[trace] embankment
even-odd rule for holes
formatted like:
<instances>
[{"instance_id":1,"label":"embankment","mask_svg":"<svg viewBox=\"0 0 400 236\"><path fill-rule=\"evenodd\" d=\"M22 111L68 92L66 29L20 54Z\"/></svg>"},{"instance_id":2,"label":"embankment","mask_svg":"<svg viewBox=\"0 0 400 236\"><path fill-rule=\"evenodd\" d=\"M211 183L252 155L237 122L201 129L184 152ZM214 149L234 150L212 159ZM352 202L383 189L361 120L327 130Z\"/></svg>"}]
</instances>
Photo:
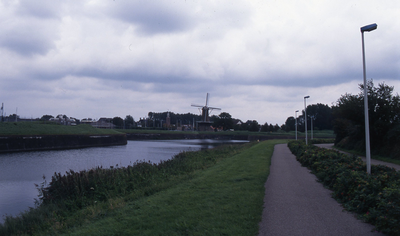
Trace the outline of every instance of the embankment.
<instances>
[{"instance_id":1,"label":"embankment","mask_svg":"<svg viewBox=\"0 0 400 236\"><path fill-rule=\"evenodd\" d=\"M31 151L55 150L60 149L71 149L78 148L95 147L102 146L123 145L127 144L127 134L109 134L107 135L20 135L0 136L0 153L12 152Z\"/></svg>"},{"instance_id":2,"label":"embankment","mask_svg":"<svg viewBox=\"0 0 400 236\"><path fill-rule=\"evenodd\" d=\"M159 140L182 139L205 139L228 140L246 140L250 141L259 140L286 139L292 139L295 137L288 135L257 135L225 134L227 133L221 134L217 133L213 134L207 133L188 133L180 132L175 134L173 133L127 133L127 140Z\"/></svg>"}]
</instances>

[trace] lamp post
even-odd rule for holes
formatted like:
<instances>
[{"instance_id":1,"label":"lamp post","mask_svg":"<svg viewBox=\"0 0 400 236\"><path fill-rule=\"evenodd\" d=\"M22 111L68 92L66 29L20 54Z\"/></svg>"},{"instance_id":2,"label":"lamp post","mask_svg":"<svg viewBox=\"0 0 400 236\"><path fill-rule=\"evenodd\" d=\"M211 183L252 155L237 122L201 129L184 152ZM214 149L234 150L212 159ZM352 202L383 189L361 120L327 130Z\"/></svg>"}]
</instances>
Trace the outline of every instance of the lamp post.
<instances>
[{"instance_id":1,"label":"lamp post","mask_svg":"<svg viewBox=\"0 0 400 236\"><path fill-rule=\"evenodd\" d=\"M313 138L313 124L314 116L309 117L311 118L311 141Z\"/></svg>"},{"instance_id":2,"label":"lamp post","mask_svg":"<svg viewBox=\"0 0 400 236\"><path fill-rule=\"evenodd\" d=\"M296 110L295 113L295 135L297 141L297 112L299 112L299 110Z\"/></svg>"},{"instance_id":3,"label":"lamp post","mask_svg":"<svg viewBox=\"0 0 400 236\"><path fill-rule=\"evenodd\" d=\"M305 115L305 137L306 145L308 145L307 130L307 120L306 105L306 99L310 97L311 96L305 96L304 99Z\"/></svg>"},{"instance_id":4,"label":"lamp post","mask_svg":"<svg viewBox=\"0 0 400 236\"><path fill-rule=\"evenodd\" d=\"M365 123L365 130L366 150L366 155L367 173L371 175L371 164L370 145L369 124L368 103L367 85L366 80L366 70L365 57L364 36L364 32L369 32L374 30L377 29L377 24L373 24L367 25L360 28L361 32L362 40L362 46L363 66L363 73L364 93L364 103Z\"/></svg>"}]
</instances>

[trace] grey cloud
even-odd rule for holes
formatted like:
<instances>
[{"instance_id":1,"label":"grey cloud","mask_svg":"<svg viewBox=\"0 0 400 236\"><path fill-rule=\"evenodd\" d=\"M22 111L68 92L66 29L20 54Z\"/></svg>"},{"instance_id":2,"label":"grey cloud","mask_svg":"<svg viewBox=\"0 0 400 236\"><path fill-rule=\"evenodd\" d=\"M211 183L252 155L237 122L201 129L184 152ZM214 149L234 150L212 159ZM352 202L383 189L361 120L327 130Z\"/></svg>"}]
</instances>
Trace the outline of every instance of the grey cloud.
<instances>
[{"instance_id":1,"label":"grey cloud","mask_svg":"<svg viewBox=\"0 0 400 236\"><path fill-rule=\"evenodd\" d=\"M47 53L50 49L54 48L54 41L52 41L58 37L58 32L56 26L53 21L49 20L46 21L27 18L16 20L10 20L8 25L1 29L2 33L2 37L0 39L0 46L23 56L30 56L35 54L39 54L43 55Z\"/></svg>"},{"instance_id":2,"label":"grey cloud","mask_svg":"<svg viewBox=\"0 0 400 236\"><path fill-rule=\"evenodd\" d=\"M30 56L34 54L42 54L42 55L47 53L49 49L53 48L54 45L53 42L39 35L22 35L18 32L12 32L12 33L0 40L0 46L4 47L12 51L24 56Z\"/></svg>"},{"instance_id":3,"label":"grey cloud","mask_svg":"<svg viewBox=\"0 0 400 236\"><path fill-rule=\"evenodd\" d=\"M135 1L124 4L119 4L117 3L112 6L111 13L114 17L126 22L135 24L139 26L139 32L148 35L156 34L159 33L176 32L185 30L193 26L193 19L191 19L186 11L182 11L176 6L172 6L178 3L168 1L168 2L159 1L155 2L151 1Z\"/></svg>"},{"instance_id":4,"label":"grey cloud","mask_svg":"<svg viewBox=\"0 0 400 236\"><path fill-rule=\"evenodd\" d=\"M61 1L51 0L36 0L34 1L20 1L17 7L16 12L17 14L31 16L39 18L58 18L59 11L62 9L62 3Z\"/></svg>"}]
</instances>

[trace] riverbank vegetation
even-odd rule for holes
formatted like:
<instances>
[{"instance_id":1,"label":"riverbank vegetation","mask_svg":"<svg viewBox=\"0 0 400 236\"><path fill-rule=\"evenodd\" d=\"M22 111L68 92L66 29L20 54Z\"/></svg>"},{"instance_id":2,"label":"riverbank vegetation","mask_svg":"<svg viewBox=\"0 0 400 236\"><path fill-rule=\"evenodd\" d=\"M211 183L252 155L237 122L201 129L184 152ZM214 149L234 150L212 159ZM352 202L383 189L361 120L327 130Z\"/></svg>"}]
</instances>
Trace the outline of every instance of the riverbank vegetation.
<instances>
[{"instance_id":1,"label":"riverbank vegetation","mask_svg":"<svg viewBox=\"0 0 400 236\"><path fill-rule=\"evenodd\" d=\"M69 126L58 124L53 122L35 121L30 122L0 122L0 135L91 135L114 134L122 134L116 130L108 129L99 129L95 128L90 125L83 124L75 126Z\"/></svg>"},{"instance_id":2,"label":"riverbank vegetation","mask_svg":"<svg viewBox=\"0 0 400 236\"><path fill-rule=\"evenodd\" d=\"M70 171L64 175L56 174L49 183L38 186L40 193L40 205L18 217L7 217L4 224L0 226L0 235L51 235L55 234L80 235L118 235L123 234L138 235L255 235L258 231L258 224L261 220L264 192L264 185L269 173L270 160L275 143L287 142L283 140L272 140L264 142L256 142L239 145L230 145L197 152L184 152L176 155L173 159L156 164L138 162L129 167L115 167L108 169L98 168L91 170L79 172Z\"/></svg>"},{"instance_id":3,"label":"riverbank vegetation","mask_svg":"<svg viewBox=\"0 0 400 236\"><path fill-rule=\"evenodd\" d=\"M325 186L333 191L332 195L337 201L341 203L346 210L356 213L363 220L374 225L377 230L389 235L400 235L400 172L388 167L380 165L372 165L370 176L366 171L366 165L359 157L346 155L334 150L323 149L312 145L305 145L305 142L299 141L291 141L288 145L290 149L300 163L311 170L316 176Z\"/></svg>"}]
</instances>

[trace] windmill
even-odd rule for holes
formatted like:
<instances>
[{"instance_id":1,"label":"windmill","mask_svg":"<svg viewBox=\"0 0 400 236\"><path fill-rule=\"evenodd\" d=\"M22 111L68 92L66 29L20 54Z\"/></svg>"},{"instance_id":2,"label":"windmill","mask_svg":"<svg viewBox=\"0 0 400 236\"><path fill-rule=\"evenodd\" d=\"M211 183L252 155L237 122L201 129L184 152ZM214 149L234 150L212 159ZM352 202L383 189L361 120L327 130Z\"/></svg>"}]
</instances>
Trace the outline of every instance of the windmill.
<instances>
[{"instance_id":1,"label":"windmill","mask_svg":"<svg viewBox=\"0 0 400 236\"><path fill-rule=\"evenodd\" d=\"M212 129L210 127L212 123L210 120L209 115L212 110L221 110L221 108L211 107L208 106L209 97L209 93L207 93L206 98L206 102L205 106L193 104L190 106L197 107L200 109L201 109L202 117L200 122L197 122L198 126L198 129L201 131L208 131Z\"/></svg>"}]
</instances>

